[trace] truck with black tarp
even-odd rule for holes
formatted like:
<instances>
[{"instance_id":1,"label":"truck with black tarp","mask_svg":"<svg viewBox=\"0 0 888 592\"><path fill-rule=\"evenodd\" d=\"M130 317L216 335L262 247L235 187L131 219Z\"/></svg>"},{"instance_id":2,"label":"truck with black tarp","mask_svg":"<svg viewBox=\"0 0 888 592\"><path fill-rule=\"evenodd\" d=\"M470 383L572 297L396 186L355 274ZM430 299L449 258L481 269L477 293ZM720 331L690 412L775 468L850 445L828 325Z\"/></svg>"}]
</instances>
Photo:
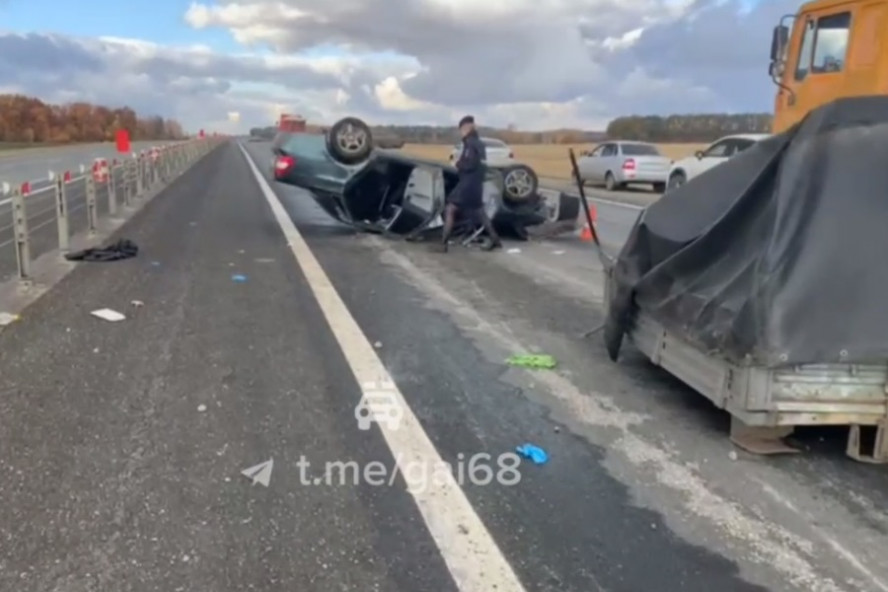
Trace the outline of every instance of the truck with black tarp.
<instances>
[{"instance_id":1,"label":"truck with black tarp","mask_svg":"<svg viewBox=\"0 0 888 592\"><path fill-rule=\"evenodd\" d=\"M616 360L626 336L646 356L732 414L731 438L741 447L760 454L793 450L781 440L800 425L849 425L848 453L859 460L888 461L885 431L888 412L888 270L888 236L884 233L888 206L888 43L873 54L871 30L888 30L888 3L820 1L803 5L792 32L782 25L774 30L771 72L780 86L775 123L778 133L665 195L642 212L615 263L606 268L607 319L603 335L611 358ZM824 23L829 31L829 53L815 49L818 27ZM817 105L807 85L817 85L826 104ZM874 426L872 442L863 443L861 426ZM853 65L865 50L872 54L867 62ZM801 105L808 110L801 118L793 109ZM861 80L869 80L869 92L861 92Z\"/></svg>"}]
</instances>

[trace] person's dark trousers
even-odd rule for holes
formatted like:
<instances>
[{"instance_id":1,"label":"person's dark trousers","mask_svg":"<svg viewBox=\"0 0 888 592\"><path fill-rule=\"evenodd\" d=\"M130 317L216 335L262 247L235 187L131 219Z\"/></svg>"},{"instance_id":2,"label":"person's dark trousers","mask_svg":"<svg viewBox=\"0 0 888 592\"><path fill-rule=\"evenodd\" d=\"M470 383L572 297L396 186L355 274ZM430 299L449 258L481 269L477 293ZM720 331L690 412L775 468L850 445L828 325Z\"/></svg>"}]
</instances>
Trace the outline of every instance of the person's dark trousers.
<instances>
[{"instance_id":1,"label":"person's dark trousers","mask_svg":"<svg viewBox=\"0 0 888 592\"><path fill-rule=\"evenodd\" d=\"M473 220L476 224L480 224L484 227L485 231L491 240L485 247L484 250L490 251L502 247L502 242L491 221L483 207L480 207L473 210L471 214Z\"/></svg>"},{"instance_id":2,"label":"person's dark trousers","mask_svg":"<svg viewBox=\"0 0 888 592\"><path fill-rule=\"evenodd\" d=\"M445 204L444 217L444 223L442 233L442 242L440 248L441 251L446 252L448 251L448 243L455 224L455 219L458 208L455 203L450 202Z\"/></svg>"},{"instance_id":3,"label":"person's dark trousers","mask_svg":"<svg viewBox=\"0 0 888 592\"><path fill-rule=\"evenodd\" d=\"M491 240L484 248L489 251L502 247L501 240L491 221L482 207L476 207L468 210L467 215L474 223L482 225ZM442 239L440 250L444 252L448 252L448 243L453 231L457 212L460 208L454 203L447 203L445 207L444 218L444 224L442 232Z\"/></svg>"}]
</instances>

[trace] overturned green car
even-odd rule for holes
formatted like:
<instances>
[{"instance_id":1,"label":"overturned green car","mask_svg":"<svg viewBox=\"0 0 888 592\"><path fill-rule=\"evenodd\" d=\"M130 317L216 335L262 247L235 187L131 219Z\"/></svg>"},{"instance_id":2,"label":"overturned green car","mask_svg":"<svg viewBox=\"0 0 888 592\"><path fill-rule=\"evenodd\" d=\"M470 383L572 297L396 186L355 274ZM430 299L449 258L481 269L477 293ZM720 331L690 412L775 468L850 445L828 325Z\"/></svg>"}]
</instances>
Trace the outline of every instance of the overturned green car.
<instances>
[{"instance_id":1,"label":"overturned green car","mask_svg":"<svg viewBox=\"0 0 888 592\"><path fill-rule=\"evenodd\" d=\"M272 174L276 181L308 190L320 206L333 218L365 231L413 237L441 227L445 198L458 182L457 169L450 165L409 157L396 150L385 149L375 144L370 127L360 119L349 117L337 122L322 134L280 132L273 142ZM558 194L554 203L550 192L539 191L537 174L524 164L488 165L484 193L485 209L499 232L526 239L527 227L576 217L579 210L578 197Z\"/></svg>"}]
</instances>

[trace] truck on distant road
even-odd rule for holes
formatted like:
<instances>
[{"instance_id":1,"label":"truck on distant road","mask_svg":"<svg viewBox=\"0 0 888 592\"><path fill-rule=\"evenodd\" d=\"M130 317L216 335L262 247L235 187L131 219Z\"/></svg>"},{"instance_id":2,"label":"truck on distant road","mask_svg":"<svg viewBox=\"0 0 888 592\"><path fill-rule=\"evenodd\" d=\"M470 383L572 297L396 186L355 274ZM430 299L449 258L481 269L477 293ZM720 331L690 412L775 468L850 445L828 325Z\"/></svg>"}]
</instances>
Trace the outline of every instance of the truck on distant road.
<instances>
[{"instance_id":1,"label":"truck on distant road","mask_svg":"<svg viewBox=\"0 0 888 592\"><path fill-rule=\"evenodd\" d=\"M307 122L302 116L298 115L282 114L278 122L278 130L283 132L298 133L307 131Z\"/></svg>"}]
</instances>

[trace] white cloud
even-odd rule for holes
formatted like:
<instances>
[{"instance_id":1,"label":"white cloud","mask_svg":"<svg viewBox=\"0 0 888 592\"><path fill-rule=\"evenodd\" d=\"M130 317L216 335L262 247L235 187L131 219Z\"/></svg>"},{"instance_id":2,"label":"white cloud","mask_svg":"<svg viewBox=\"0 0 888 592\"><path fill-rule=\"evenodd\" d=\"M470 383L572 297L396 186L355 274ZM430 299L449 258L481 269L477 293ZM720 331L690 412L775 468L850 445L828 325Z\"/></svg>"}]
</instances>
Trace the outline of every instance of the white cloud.
<instances>
[{"instance_id":1,"label":"white cloud","mask_svg":"<svg viewBox=\"0 0 888 592\"><path fill-rule=\"evenodd\" d=\"M600 129L613 116L632 113L768 110L773 103L773 87L765 72L770 30L780 15L795 10L796 0L762 0L754 10L739 0L492 0L471 3L467 0L221 0L214 3L193 3L184 16L199 43L202 30L225 29L243 46L243 54L222 55L201 44L175 48L120 38L76 39L59 35L0 35L0 78L4 85L54 101L86 100L106 104L128 104L142 113L177 117L188 128L219 126L220 131L270 123L282 109L327 122L349 113L380 123L454 123L465 113L473 113L482 123L532 129L578 126ZM228 117L229 112L241 113L239 124Z\"/></svg>"}]
</instances>

